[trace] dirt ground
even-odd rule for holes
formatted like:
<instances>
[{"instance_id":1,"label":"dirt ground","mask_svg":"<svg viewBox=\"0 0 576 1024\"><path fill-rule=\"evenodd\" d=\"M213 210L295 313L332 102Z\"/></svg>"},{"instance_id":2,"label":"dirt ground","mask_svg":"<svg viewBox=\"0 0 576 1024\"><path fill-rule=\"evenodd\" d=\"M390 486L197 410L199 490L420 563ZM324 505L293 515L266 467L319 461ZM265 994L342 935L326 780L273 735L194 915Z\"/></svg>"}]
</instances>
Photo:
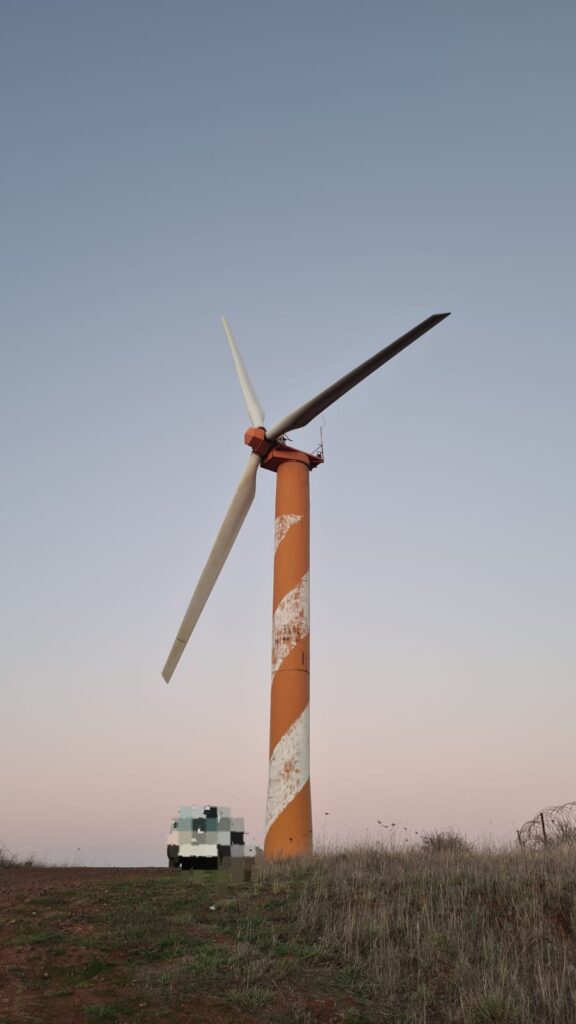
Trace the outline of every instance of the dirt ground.
<instances>
[{"instance_id":1,"label":"dirt ground","mask_svg":"<svg viewBox=\"0 0 576 1024\"><path fill-rule=\"evenodd\" d=\"M2 912L10 893L29 893L46 888L54 889L59 886L68 887L79 884L125 878L129 879L138 876L164 876L167 870L161 867L139 868L122 868L108 867L104 868L78 867L36 867L30 868L20 867L12 869L5 869L0 872L0 912Z\"/></svg>"},{"instance_id":2,"label":"dirt ground","mask_svg":"<svg viewBox=\"0 0 576 1024\"><path fill-rule=\"evenodd\" d=\"M134 884L134 900L141 900L141 886L157 881L163 883L169 873L166 869L84 868L15 868L0 870L0 1024L123 1024L169 1020L177 1024L202 1023L225 1024L233 1019L246 1024L253 1024L257 1018L240 1010L231 1016L229 1007L219 1005L219 999L195 995L192 1009L189 999L169 998L164 1006L134 983L131 953L111 944L103 957L99 940L104 932L112 933L120 915L126 916L126 904L116 905L115 892L125 892L126 883Z\"/></svg>"}]
</instances>

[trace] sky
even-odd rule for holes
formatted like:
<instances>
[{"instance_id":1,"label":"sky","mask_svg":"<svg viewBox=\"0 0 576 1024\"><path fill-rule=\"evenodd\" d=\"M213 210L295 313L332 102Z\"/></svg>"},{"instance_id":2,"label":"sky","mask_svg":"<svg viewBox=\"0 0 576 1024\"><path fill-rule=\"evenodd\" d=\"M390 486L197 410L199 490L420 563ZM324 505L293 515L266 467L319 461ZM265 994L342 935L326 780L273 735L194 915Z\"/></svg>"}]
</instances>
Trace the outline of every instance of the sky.
<instances>
[{"instance_id":1,"label":"sky","mask_svg":"<svg viewBox=\"0 0 576 1024\"><path fill-rule=\"evenodd\" d=\"M274 474L260 472L255 503L169 687L159 674L246 459L247 418L219 318L226 314L271 424L431 313L451 311L450 317L293 437L300 448L316 448L322 427L326 463L312 474L311 778L316 838L321 844L387 837L417 842L415 833L452 827L480 840L514 841L516 828L545 806L576 799L574 763L576 520L573 303L576 226L576 145L573 129L575 7L563 1L292 0L213 0L0 0L0 278L1 584L0 841L14 852L72 864L163 865L169 821L181 803L229 804L258 843L263 837L267 777L274 512Z\"/></svg>"}]
</instances>

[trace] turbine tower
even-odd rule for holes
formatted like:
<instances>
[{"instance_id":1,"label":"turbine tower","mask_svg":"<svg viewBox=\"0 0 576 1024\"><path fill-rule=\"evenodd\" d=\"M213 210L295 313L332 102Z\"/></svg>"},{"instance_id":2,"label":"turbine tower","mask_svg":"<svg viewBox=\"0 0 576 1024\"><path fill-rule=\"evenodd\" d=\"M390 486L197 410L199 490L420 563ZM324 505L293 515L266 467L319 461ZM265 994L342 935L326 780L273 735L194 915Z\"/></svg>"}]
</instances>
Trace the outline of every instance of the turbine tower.
<instances>
[{"instance_id":1,"label":"turbine tower","mask_svg":"<svg viewBox=\"0 0 576 1024\"><path fill-rule=\"evenodd\" d=\"M435 313L266 430L265 417L225 317L222 321L252 426L246 431L244 441L252 450L239 483L179 629L162 673L166 683L170 680L255 497L257 470L261 467L276 473L276 496L269 774L266 819L265 855L270 858L294 856L312 851L312 822L310 780L309 703L309 658L310 626L309 603L310 471L323 462L322 456L293 448L286 443L286 433L305 426L343 395L449 315Z\"/></svg>"}]
</instances>

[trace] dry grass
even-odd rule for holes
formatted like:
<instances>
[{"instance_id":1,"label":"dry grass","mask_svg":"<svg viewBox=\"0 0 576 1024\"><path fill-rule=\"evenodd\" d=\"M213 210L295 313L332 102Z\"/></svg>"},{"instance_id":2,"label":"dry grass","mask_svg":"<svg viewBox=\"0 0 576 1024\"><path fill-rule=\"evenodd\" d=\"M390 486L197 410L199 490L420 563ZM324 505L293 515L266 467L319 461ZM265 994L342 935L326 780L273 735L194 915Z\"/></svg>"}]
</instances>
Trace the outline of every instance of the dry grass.
<instances>
[{"instance_id":1,"label":"dry grass","mask_svg":"<svg viewBox=\"0 0 576 1024\"><path fill-rule=\"evenodd\" d=\"M285 919L269 929L270 949L280 940L279 931L289 935L291 943L303 945L328 971L353 978L357 991L370 996L364 1019L409 1024L489 1024L567 1024L576 1020L576 850L572 845L526 855L517 849L476 852L454 844L436 849L433 844L423 849L398 852L371 848L319 856L307 862L266 865L258 877L262 891L280 894L287 911Z\"/></svg>"},{"instance_id":2,"label":"dry grass","mask_svg":"<svg viewBox=\"0 0 576 1024\"><path fill-rule=\"evenodd\" d=\"M35 854L22 858L13 853L4 845L0 843L0 869L9 868L21 868L46 867L43 863L39 861Z\"/></svg>"},{"instance_id":3,"label":"dry grass","mask_svg":"<svg viewBox=\"0 0 576 1024\"><path fill-rule=\"evenodd\" d=\"M33 872L36 889L13 897L3 942L7 981L28 992L29 1018L50 1020L107 1021L114 1024L193 1019L195 1024L233 1020L269 1024L574 1024L576 1020L576 849L568 844L528 853L519 848L479 851L454 841L454 833L415 849L370 847L326 853L298 861L267 864L257 871L253 883L221 888L208 873L202 885L192 884L189 874L167 871L139 872L120 878L96 871ZM26 879L26 871L2 874ZM50 1007L63 1016L50 1017Z\"/></svg>"}]
</instances>

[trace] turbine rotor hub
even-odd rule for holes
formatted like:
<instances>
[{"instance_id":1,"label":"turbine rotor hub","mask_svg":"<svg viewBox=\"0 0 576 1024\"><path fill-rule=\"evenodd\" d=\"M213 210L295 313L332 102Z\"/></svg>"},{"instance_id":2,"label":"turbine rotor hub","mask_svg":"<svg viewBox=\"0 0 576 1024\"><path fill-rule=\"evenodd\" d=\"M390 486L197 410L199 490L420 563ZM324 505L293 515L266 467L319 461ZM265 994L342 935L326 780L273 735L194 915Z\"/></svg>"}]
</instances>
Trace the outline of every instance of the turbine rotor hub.
<instances>
[{"instance_id":1,"label":"turbine rotor hub","mask_svg":"<svg viewBox=\"0 0 576 1024\"><path fill-rule=\"evenodd\" d=\"M283 464L288 461L297 461L306 463L311 471L324 461L322 452L309 453L293 448L281 442L277 438L274 442L266 438L266 433L264 427L249 427L245 434L244 441L261 459L261 466L274 472Z\"/></svg>"}]
</instances>

